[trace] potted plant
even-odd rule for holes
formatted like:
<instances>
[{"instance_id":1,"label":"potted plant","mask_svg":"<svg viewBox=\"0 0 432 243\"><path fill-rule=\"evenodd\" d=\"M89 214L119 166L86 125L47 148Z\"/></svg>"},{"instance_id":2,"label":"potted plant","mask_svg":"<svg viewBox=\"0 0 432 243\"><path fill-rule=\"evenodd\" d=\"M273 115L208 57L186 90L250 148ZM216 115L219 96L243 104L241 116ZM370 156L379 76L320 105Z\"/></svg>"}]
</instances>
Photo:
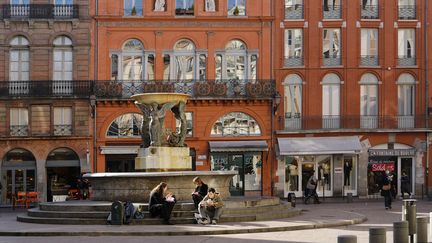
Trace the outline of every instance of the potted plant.
<instances>
[{"instance_id":1,"label":"potted plant","mask_svg":"<svg viewBox=\"0 0 432 243\"><path fill-rule=\"evenodd\" d=\"M137 14L135 6L134 6L131 11L131 15L134 16Z\"/></svg>"},{"instance_id":2,"label":"potted plant","mask_svg":"<svg viewBox=\"0 0 432 243\"><path fill-rule=\"evenodd\" d=\"M237 5L233 11L233 15L238 16L239 14L239 9Z\"/></svg>"}]
</instances>

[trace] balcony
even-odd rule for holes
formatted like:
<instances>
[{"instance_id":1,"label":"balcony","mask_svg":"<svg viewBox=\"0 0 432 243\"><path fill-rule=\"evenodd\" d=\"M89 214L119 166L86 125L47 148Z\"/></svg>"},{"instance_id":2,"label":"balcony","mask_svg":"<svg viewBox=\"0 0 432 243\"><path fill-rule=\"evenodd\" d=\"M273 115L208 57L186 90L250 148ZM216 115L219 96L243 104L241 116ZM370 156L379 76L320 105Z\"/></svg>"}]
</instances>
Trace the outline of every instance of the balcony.
<instances>
[{"instance_id":1,"label":"balcony","mask_svg":"<svg viewBox=\"0 0 432 243\"><path fill-rule=\"evenodd\" d=\"M398 16L400 20L412 20L416 19L416 6L414 5L400 5L402 6L398 6Z\"/></svg>"},{"instance_id":2,"label":"balcony","mask_svg":"<svg viewBox=\"0 0 432 243\"><path fill-rule=\"evenodd\" d=\"M432 119L426 120L425 116L421 115L413 116L361 116L306 116L302 115L301 117L286 117L280 121L280 125L283 126L285 131L293 131L298 130L302 131L315 130L319 130L323 131L330 130L375 130L379 129L384 130L388 129L399 130L408 130L423 129L431 127L432 123Z\"/></svg>"},{"instance_id":3,"label":"balcony","mask_svg":"<svg viewBox=\"0 0 432 243\"><path fill-rule=\"evenodd\" d=\"M398 59L398 66L416 66L416 58L411 56L399 56Z\"/></svg>"},{"instance_id":4,"label":"balcony","mask_svg":"<svg viewBox=\"0 0 432 243\"><path fill-rule=\"evenodd\" d=\"M379 66L379 59L377 55L362 55L360 58L360 65L363 66Z\"/></svg>"},{"instance_id":5,"label":"balcony","mask_svg":"<svg viewBox=\"0 0 432 243\"><path fill-rule=\"evenodd\" d=\"M304 19L304 14L303 5L299 4L294 4L296 5L285 5L285 18L286 20L293 19Z\"/></svg>"},{"instance_id":6,"label":"balcony","mask_svg":"<svg viewBox=\"0 0 432 243\"><path fill-rule=\"evenodd\" d=\"M189 9L187 9L177 8L175 11L176 16L194 16L194 10L193 8Z\"/></svg>"},{"instance_id":7,"label":"balcony","mask_svg":"<svg viewBox=\"0 0 432 243\"><path fill-rule=\"evenodd\" d=\"M323 19L342 19L342 8L340 5L326 6L324 4L323 9Z\"/></svg>"},{"instance_id":8,"label":"balcony","mask_svg":"<svg viewBox=\"0 0 432 243\"><path fill-rule=\"evenodd\" d=\"M363 5L365 6L361 6L361 19L379 19L379 6L377 5Z\"/></svg>"},{"instance_id":9,"label":"balcony","mask_svg":"<svg viewBox=\"0 0 432 243\"><path fill-rule=\"evenodd\" d=\"M79 5L65 5L43 4L31 4L27 5L21 4L3 4L2 7L2 13L3 19L65 19L79 18Z\"/></svg>"},{"instance_id":10,"label":"balcony","mask_svg":"<svg viewBox=\"0 0 432 243\"><path fill-rule=\"evenodd\" d=\"M53 128L54 128L53 132L54 136L68 136L72 135L72 125L68 124L62 124L58 125L54 125Z\"/></svg>"},{"instance_id":11,"label":"balcony","mask_svg":"<svg viewBox=\"0 0 432 243\"><path fill-rule=\"evenodd\" d=\"M29 128L28 125L11 125L10 128L10 136L15 137L17 137L28 136L29 132Z\"/></svg>"},{"instance_id":12,"label":"balcony","mask_svg":"<svg viewBox=\"0 0 432 243\"><path fill-rule=\"evenodd\" d=\"M303 57L301 56L292 56L290 57L285 57L284 60L284 67L292 67L303 66L304 64Z\"/></svg>"},{"instance_id":13,"label":"balcony","mask_svg":"<svg viewBox=\"0 0 432 243\"><path fill-rule=\"evenodd\" d=\"M84 81L80 80L68 81L58 81L6 81L0 82L0 97L4 98L19 97L79 97L84 98L88 97L92 94L92 90L93 86L92 81Z\"/></svg>"},{"instance_id":14,"label":"balcony","mask_svg":"<svg viewBox=\"0 0 432 243\"><path fill-rule=\"evenodd\" d=\"M161 80L159 81L97 81L95 84L96 98L106 98L129 99L130 96L139 93L162 92L171 92L188 94L194 99L204 99L208 98L213 99L223 98L230 99L254 98L271 99L275 94L275 80L215 80L199 81L193 80L181 81Z\"/></svg>"},{"instance_id":15,"label":"balcony","mask_svg":"<svg viewBox=\"0 0 432 243\"><path fill-rule=\"evenodd\" d=\"M334 56L324 56L323 59L323 66L341 66L342 64L341 56L337 55L332 55Z\"/></svg>"}]
</instances>

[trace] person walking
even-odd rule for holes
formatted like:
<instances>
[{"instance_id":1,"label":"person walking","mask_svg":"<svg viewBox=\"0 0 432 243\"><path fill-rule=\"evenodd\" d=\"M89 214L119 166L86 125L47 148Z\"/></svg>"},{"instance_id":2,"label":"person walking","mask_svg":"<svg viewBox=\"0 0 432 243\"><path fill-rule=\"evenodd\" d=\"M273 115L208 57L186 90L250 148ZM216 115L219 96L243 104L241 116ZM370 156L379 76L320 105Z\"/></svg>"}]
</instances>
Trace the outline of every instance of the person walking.
<instances>
[{"instance_id":1,"label":"person walking","mask_svg":"<svg viewBox=\"0 0 432 243\"><path fill-rule=\"evenodd\" d=\"M392 181L392 180L390 176L390 172L387 170L384 174L382 178L381 194L384 198L385 209L388 210L388 209L392 209L391 205L392 203L392 197L391 193L392 185L391 187Z\"/></svg>"},{"instance_id":2,"label":"person walking","mask_svg":"<svg viewBox=\"0 0 432 243\"><path fill-rule=\"evenodd\" d=\"M311 197L315 198L314 199L314 203L316 204L320 204L321 203L318 198L318 195L316 191L317 185L317 179L315 176L315 172L316 171L312 170L306 186L305 195L305 203L306 205Z\"/></svg>"},{"instance_id":3,"label":"person walking","mask_svg":"<svg viewBox=\"0 0 432 243\"><path fill-rule=\"evenodd\" d=\"M168 225L174 225L170 221L172 211L176 202L175 196L168 192L168 186L166 182L161 182L152 190L150 194L149 205L149 210L151 217L159 216L163 219L162 223Z\"/></svg>"},{"instance_id":4,"label":"person walking","mask_svg":"<svg viewBox=\"0 0 432 243\"><path fill-rule=\"evenodd\" d=\"M193 182L196 186L195 190L192 194L192 198L194 203L195 209L198 209L198 205L203 199L207 194L208 189L208 185L205 184L199 177L195 177L193 180Z\"/></svg>"},{"instance_id":5,"label":"person walking","mask_svg":"<svg viewBox=\"0 0 432 243\"><path fill-rule=\"evenodd\" d=\"M218 220L219 220L222 213L223 202L219 194L219 193L216 192L214 188L209 188L207 194L199 204L198 210L200 214L196 215L196 219L199 224L209 224L210 222L213 224L217 224Z\"/></svg>"},{"instance_id":6,"label":"person walking","mask_svg":"<svg viewBox=\"0 0 432 243\"><path fill-rule=\"evenodd\" d=\"M401 182L401 196L403 200L404 198L404 193L407 193L410 198L411 198L410 181L410 179L405 171L402 171Z\"/></svg>"}]
</instances>

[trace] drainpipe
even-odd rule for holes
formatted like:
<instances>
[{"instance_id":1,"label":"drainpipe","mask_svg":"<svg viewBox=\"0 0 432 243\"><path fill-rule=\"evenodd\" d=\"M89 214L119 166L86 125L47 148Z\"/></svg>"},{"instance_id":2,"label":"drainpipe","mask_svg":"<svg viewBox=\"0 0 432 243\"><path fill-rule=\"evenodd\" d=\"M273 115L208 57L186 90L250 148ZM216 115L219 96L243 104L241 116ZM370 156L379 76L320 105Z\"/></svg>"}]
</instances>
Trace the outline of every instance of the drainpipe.
<instances>
[{"instance_id":1,"label":"drainpipe","mask_svg":"<svg viewBox=\"0 0 432 243\"><path fill-rule=\"evenodd\" d=\"M96 97L94 97L94 101L93 114L93 173L97 173L97 134L96 130L97 126L97 106ZM97 91L96 90L96 84L98 77L98 20L95 18L95 27L94 25L95 31L95 36L94 40L95 42L93 46L95 47L94 52L94 75L93 88L93 92ZM98 8L99 0L95 0L95 16L96 18L98 15Z\"/></svg>"},{"instance_id":2,"label":"drainpipe","mask_svg":"<svg viewBox=\"0 0 432 243\"><path fill-rule=\"evenodd\" d=\"M430 128L428 123L429 119L429 108L428 110L429 104L429 92L428 69L428 18L428 0L425 0L424 17L424 22L423 26L424 32L424 49L425 47L424 56L424 62L425 68L424 66L425 84L425 116L426 128ZM429 132L427 132L426 151L426 161L425 176L426 186L425 190L427 198L430 199L429 192L429 155L430 157L429 150Z\"/></svg>"},{"instance_id":3,"label":"drainpipe","mask_svg":"<svg viewBox=\"0 0 432 243\"><path fill-rule=\"evenodd\" d=\"M275 129L274 120L275 122L274 115L275 117L274 109L275 101L273 97L272 96L271 107L270 111L271 113L271 142L270 146L271 146L272 155L270 156L271 160L271 165L270 169L271 171L270 179L271 191L271 196L273 196L274 190L274 163L276 163L275 145L274 139ZM271 20L270 23L270 33L271 31L270 38L270 70L271 70L270 74L270 78L272 81L274 77L273 74L274 70L273 65L273 33L273 20ZM271 16L275 16L275 7L276 1L270 1L270 10ZM277 89L277 86L275 82L275 89Z\"/></svg>"}]
</instances>

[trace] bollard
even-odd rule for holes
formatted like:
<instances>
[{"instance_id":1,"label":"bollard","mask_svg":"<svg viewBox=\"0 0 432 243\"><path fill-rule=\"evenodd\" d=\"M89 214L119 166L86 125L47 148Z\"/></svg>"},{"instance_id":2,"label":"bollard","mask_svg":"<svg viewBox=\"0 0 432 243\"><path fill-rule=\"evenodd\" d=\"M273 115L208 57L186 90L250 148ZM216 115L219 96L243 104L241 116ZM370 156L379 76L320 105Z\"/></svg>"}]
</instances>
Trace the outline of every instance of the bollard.
<instances>
[{"instance_id":1,"label":"bollard","mask_svg":"<svg viewBox=\"0 0 432 243\"><path fill-rule=\"evenodd\" d=\"M347 193L347 203L351 203L352 201L352 195L354 195L350 192L351 193Z\"/></svg>"},{"instance_id":2,"label":"bollard","mask_svg":"<svg viewBox=\"0 0 432 243\"><path fill-rule=\"evenodd\" d=\"M338 235L338 239L337 243L357 243L357 236L353 235L340 235L339 237Z\"/></svg>"},{"instance_id":3,"label":"bollard","mask_svg":"<svg viewBox=\"0 0 432 243\"><path fill-rule=\"evenodd\" d=\"M370 228L369 231L369 243L386 243L386 229L384 228Z\"/></svg>"},{"instance_id":4,"label":"bollard","mask_svg":"<svg viewBox=\"0 0 432 243\"><path fill-rule=\"evenodd\" d=\"M407 243L409 242L408 237L408 222L406 221L403 221L399 222L394 222L393 225L393 242L396 243Z\"/></svg>"},{"instance_id":5,"label":"bollard","mask_svg":"<svg viewBox=\"0 0 432 243\"><path fill-rule=\"evenodd\" d=\"M417 243L427 243L428 241L428 224L429 218L427 217L418 217L417 220Z\"/></svg>"},{"instance_id":6,"label":"bollard","mask_svg":"<svg viewBox=\"0 0 432 243\"><path fill-rule=\"evenodd\" d=\"M408 221L409 225L409 235L413 235L416 234L417 230L417 224L416 219L417 215L416 204L416 200L414 199L406 199L408 200L403 200L403 204L402 219Z\"/></svg>"}]
</instances>

